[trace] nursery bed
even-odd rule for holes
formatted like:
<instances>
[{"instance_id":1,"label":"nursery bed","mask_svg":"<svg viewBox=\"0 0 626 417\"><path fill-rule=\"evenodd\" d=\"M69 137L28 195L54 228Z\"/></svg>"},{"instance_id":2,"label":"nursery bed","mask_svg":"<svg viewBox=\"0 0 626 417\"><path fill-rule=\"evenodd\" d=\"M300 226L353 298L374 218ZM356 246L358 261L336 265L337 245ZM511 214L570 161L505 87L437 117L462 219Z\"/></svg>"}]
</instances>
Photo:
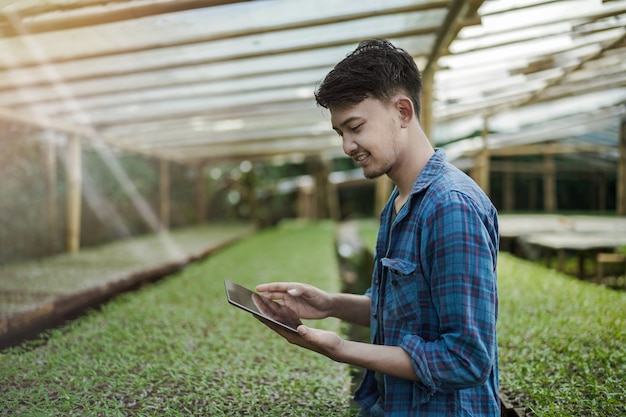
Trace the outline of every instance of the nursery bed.
<instances>
[{"instance_id":1,"label":"nursery bed","mask_svg":"<svg viewBox=\"0 0 626 417\"><path fill-rule=\"evenodd\" d=\"M519 259L508 253L500 252L498 264L498 275L500 308L498 326L501 392L511 412L550 417L592 416L612 417L626 414L626 304L626 293L581 280L530 261ZM359 232L367 247L373 249L376 239L377 225L374 220L359 221Z\"/></svg>"},{"instance_id":2,"label":"nursery bed","mask_svg":"<svg viewBox=\"0 0 626 417\"><path fill-rule=\"evenodd\" d=\"M272 280L294 280L310 282L330 291L339 290L340 282L334 247L334 225L330 223L306 223L290 222L273 229L264 229L139 291L124 294L95 311L51 332L47 339L7 350L0 354L0 415L24 415L189 416L349 416L349 373L347 367L289 344L248 314L228 304L225 297L223 279L231 279L249 287ZM340 331L340 323L334 319L313 323L318 327Z\"/></svg>"},{"instance_id":3,"label":"nursery bed","mask_svg":"<svg viewBox=\"0 0 626 417\"><path fill-rule=\"evenodd\" d=\"M253 232L256 227L247 223L231 223L206 225L129 239L94 248L88 248L76 254L64 254L38 260L0 266L0 348L18 343L25 337L35 335L40 331L78 313L85 308L94 305L119 293L168 274L195 260L199 259Z\"/></svg>"}]
</instances>

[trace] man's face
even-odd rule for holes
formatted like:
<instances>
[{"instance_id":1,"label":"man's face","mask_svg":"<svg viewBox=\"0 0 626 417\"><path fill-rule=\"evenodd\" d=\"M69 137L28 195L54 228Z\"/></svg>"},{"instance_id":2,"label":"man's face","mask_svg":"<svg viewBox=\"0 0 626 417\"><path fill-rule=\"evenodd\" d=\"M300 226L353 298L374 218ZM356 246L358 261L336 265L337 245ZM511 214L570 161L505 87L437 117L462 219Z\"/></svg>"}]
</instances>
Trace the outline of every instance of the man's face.
<instances>
[{"instance_id":1,"label":"man's face","mask_svg":"<svg viewBox=\"0 0 626 417\"><path fill-rule=\"evenodd\" d=\"M375 178L388 173L392 170L396 160L398 147L397 134L399 128L396 108L391 104L387 104L377 100L368 98L353 107L345 109L331 108L331 121L334 130L342 137L344 153L353 159L362 169L366 178Z\"/></svg>"}]
</instances>

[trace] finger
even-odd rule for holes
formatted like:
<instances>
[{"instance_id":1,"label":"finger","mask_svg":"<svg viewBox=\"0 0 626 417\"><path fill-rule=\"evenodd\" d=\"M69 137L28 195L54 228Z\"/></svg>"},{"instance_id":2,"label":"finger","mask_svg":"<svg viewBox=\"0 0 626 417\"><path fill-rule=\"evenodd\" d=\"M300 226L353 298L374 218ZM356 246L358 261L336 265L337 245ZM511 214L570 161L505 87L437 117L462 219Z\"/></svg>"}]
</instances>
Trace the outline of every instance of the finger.
<instances>
[{"instance_id":1,"label":"finger","mask_svg":"<svg viewBox=\"0 0 626 417\"><path fill-rule=\"evenodd\" d=\"M299 335L294 334L293 332L286 329L281 326L277 325L274 323L261 317L256 316L257 321L258 320L275 332L277 333L285 339L290 343L300 345L302 346L302 340Z\"/></svg>"},{"instance_id":2,"label":"finger","mask_svg":"<svg viewBox=\"0 0 626 417\"><path fill-rule=\"evenodd\" d=\"M298 334L306 340L310 337L310 332L308 327L304 325L300 325L296 330L297 330Z\"/></svg>"},{"instance_id":3,"label":"finger","mask_svg":"<svg viewBox=\"0 0 626 417\"><path fill-rule=\"evenodd\" d=\"M290 289L297 285L296 283L284 282L275 282L271 283L259 284L255 289L259 292L286 292Z\"/></svg>"},{"instance_id":4,"label":"finger","mask_svg":"<svg viewBox=\"0 0 626 417\"><path fill-rule=\"evenodd\" d=\"M316 345L321 345L321 341L320 338L321 334L319 329L311 328L304 325L299 325L296 329L300 337L311 344Z\"/></svg>"},{"instance_id":5,"label":"finger","mask_svg":"<svg viewBox=\"0 0 626 417\"><path fill-rule=\"evenodd\" d=\"M298 334L301 340L300 345L305 347L310 350L326 355L326 351L320 338L320 331L317 329L311 328L304 325L300 325L297 329Z\"/></svg>"},{"instance_id":6,"label":"finger","mask_svg":"<svg viewBox=\"0 0 626 417\"><path fill-rule=\"evenodd\" d=\"M252 297L253 302L259 311L264 314L267 315L271 316L271 314L268 310L267 306L268 302L265 297L255 294L253 294Z\"/></svg>"},{"instance_id":7,"label":"finger","mask_svg":"<svg viewBox=\"0 0 626 417\"><path fill-rule=\"evenodd\" d=\"M279 292L262 292L264 293L260 293L260 295L269 300L280 301L284 300L290 296L290 294L289 293Z\"/></svg>"}]
</instances>

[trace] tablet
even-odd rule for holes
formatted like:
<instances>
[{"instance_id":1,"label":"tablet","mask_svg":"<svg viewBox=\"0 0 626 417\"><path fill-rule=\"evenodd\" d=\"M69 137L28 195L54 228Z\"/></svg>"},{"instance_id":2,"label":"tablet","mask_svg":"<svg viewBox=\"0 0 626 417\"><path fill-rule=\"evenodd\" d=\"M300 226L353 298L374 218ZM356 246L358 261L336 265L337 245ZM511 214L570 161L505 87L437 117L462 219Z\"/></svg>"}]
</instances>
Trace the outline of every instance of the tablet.
<instances>
[{"instance_id":1,"label":"tablet","mask_svg":"<svg viewBox=\"0 0 626 417\"><path fill-rule=\"evenodd\" d=\"M290 331L297 333L297 327L302 324L299 318L292 309L286 306L277 302L270 300L258 294L228 280L224 280L228 302L231 304L257 316L270 321Z\"/></svg>"}]
</instances>

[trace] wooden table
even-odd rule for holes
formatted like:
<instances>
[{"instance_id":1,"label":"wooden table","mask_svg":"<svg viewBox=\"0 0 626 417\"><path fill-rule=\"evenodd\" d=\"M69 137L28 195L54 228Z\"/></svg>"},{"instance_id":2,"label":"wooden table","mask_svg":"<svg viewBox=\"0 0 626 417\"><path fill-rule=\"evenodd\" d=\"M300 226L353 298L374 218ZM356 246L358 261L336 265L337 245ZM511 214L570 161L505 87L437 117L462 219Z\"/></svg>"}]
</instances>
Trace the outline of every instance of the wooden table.
<instances>
[{"instance_id":1,"label":"wooden table","mask_svg":"<svg viewBox=\"0 0 626 417\"><path fill-rule=\"evenodd\" d=\"M550 214L510 215L499 215L501 240L518 241L538 247L543 251L546 257L546 265L550 268L552 261L552 256L555 252L557 256L557 269L562 271L564 267L564 261L567 252L575 252L578 259L578 276L582 278L584 274L584 262L587 257L592 256L594 261L598 253L605 252L614 252L617 247L626 245L626 218L622 217L576 215L572 216L554 215Z\"/></svg>"},{"instance_id":2,"label":"wooden table","mask_svg":"<svg viewBox=\"0 0 626 417\"><path fill-rule=\"evenodd\" d=\"M606 252L614 252L618 246L626 245L626 234L602 233L566 232L552 232L550 233L534 233L520 238L528 243L538 246L543 249L546 256L546 266L551 267L552 257L553 252L557 254L557 270L563 271L565 256L568 251L575 252L578 260L577 274L580 278L584 278L584 263L586 258L592 258L595 262L597 253Z\"/></svg>"}]
</instances>

